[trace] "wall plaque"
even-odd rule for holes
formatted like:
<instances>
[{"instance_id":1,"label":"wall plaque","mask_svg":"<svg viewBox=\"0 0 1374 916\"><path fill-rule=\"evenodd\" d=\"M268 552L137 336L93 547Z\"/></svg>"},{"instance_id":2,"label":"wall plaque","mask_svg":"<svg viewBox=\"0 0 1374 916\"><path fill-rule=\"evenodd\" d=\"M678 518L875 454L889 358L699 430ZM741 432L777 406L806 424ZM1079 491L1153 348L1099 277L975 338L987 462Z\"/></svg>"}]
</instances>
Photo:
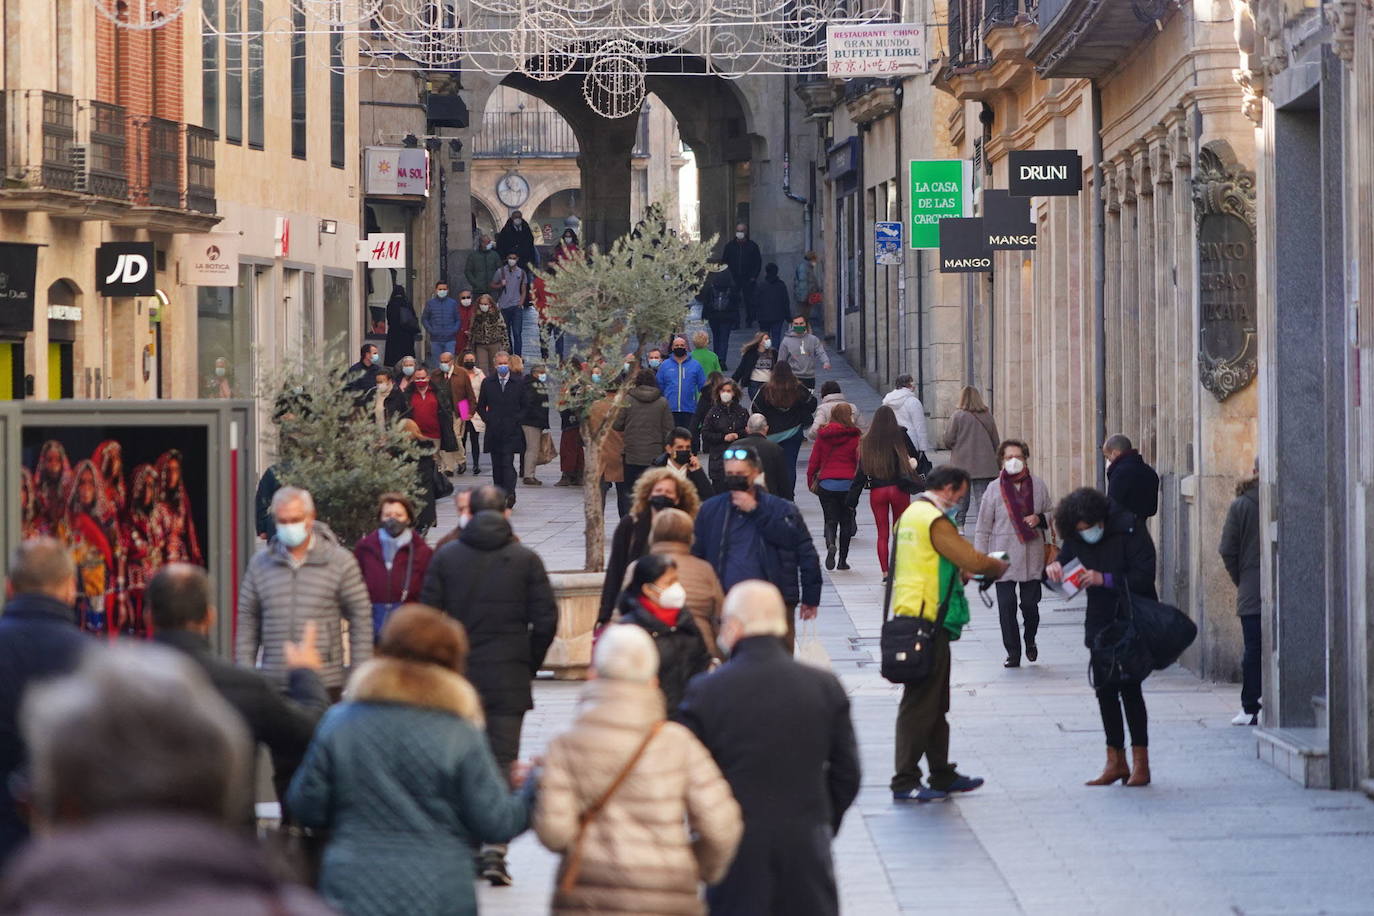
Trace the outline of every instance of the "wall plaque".
<instances>
[{"instance_id":1,"label":"wall plaque","mask_svg":"<svg viewBox=\"0 0 1374 916\"><path fill-rule=\"evenodd\" d=\"M1212 143L1201 149L1193 182L1199 261L1199 299L1200 313L1199 368L1202 385L1221 402L1251 383L1257 371L1257 297L1255 235L1255 175L1240 168L1226 143Z\"/></svg>"}]
</instances>

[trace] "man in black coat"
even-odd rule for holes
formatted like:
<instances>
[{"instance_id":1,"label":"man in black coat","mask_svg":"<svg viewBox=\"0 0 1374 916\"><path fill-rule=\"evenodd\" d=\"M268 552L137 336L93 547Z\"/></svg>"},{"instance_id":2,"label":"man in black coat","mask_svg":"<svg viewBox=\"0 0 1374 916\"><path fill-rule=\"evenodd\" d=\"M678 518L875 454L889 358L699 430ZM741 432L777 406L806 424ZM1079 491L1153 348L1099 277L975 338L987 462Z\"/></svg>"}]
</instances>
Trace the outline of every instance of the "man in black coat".
<instances>
[{"instance_id":1,"label":"man in black coat","mask_svg":"<svg viewBox=\"0 0 1374 916\"><path fill-rule=\"evenodd\" d=\"M516 499L515 489L517 480L514 455L525 451L525 440L521 422L524 397L523 392L524 378L510 374L510 355L503 351L494 357L494 371L484 380L480 390L477 411L486 427L485 450L491 457L492 477L494 485L503 489L507 495L508 508L514 506Z\"/></svg>"},{"instance_id":2,"label":"man in black coat","mask_svg":"<svg viewBox=\"0 0 1374 916\"><path fill-rule=\"evenodd\" d=\"M757 454L764 473L764 484L769 493L790 500L794 500L794 488L788 485L789 477L786 473L786 460L784 452L778 444L766 438L769 430L766 418L762 414L755 413L750 415L746 428L746 435L736 440L735 445L752 447Z\"/></svg>"},{"instance_id":3,"label":"man in black coat","mask_svg":"<svg viewBox=\"0 0 1374 916\"><path fill-rule=\"evenodd\" d=\"M665 451L652 462L651 467L668 467L694 486L702 503L716 494L715 490L706 472L702 467L699 458L692 450L692 436L690 431L682 427L675 427L669 435L665 445Z\"/></svg>"},{"instance_id":4,"label":"man in black coat","mask_svg":"<svg viewBox=\"0 0 1374 916\"><path fill-rule=\"evenodd\" d=\"M1253 475L1238 484L1236 497L1229 508L1220 539L1219 551L1229 575L1237 588L1237 612L1241 621L1244 646L1242 666L1241 712L1231 720L1233 725L1257 725L1261 704L1262 678L1261 649L1261 520L1258 491L1258 465L1256 461Z\"/></svg>"},{"instance_id":5,"label":"man in black coat","mask_svg":"<svg viewBox=\"0 0 1374 916\"><path fill-rule=\"evenodd\" d=\"M1107 494L1110 499L1132 512L1143 522L1158 513L1159 476L1133 447L1130 438L1116 433L1103 443L1102 452L1108 463L1106 475L1108 480Z\"/></svg>"},{"instance_id":6,"label":"man in black coat","mask_svg":"<svg viewBox=\"0 0 1374 916\"><path fill-rule=\"evenodd\" d=\"M676 716L711 752L741 806L746 830L726 879L706 892L712 916L775 914L806 916L839 913L830 843L860 786L860 767L848 696L838 680L830 673L795 662L778 638L786 632L782 596L774 585L754 579L734 587L726 598L719 642L729 653L729 661L711 674L694 677Z\"/></svg>"},{"instance_id":7,"label":"man in black coat","mask_svg":"<svg viewBox=\"0 0 1374 916\"><path fill-rule=\"evenodd\" d=\"M518 256L520 266L528 272L531 266L538 266L539 262L532 229L524 219L521 211L517 210L512 212L511 216L499 232L496 239L497 251L503 259L513 253Z\"/></svg>"},{"instance_id":8,"label":"man in black coat","mask_svg":"<svg viewBox=\"0 0 1374 916\"><path fill-rule=\"evenodd\" d=\"M74 670L84 648L95 644L80 633L75 624L76 570L67 548L51 538L37 538L22 542L10 554L4 613L0 615L0 867L29 835L29 828L17 810L15 792L19 785L15 774L26 764L27 751L18 728L18 707L26 688L33 682Z\"/></svg>"},{"instance_id":9,"label":"man in black coat","mask_svg":"<svg viewBox=\"0 0 1374 916\"><path fill-rule=\"evenodd\" d=\"M763 266L761 251L758 245L748 236L748 225L741 223L736 226L735 237L723 247L721 259L729 270L735 287L740 293L744 301L746 313L746 323L753 324L755 313L755 285Z\"/></svg>"},{"instance_id":10,"label":"man in black coat","mask_svg":"<svg viewBox=\"0 0 1374 916\"><path fill-rule=\"evenodd\" d=\"M316 647L315 622L306 622L300 643L287 642L282 649L288 670L287 697L281 694L274 683L256 670L238 666L211 653L208 637L218 616L210 601L210 580L204 569L190 564L177 563L162 567L148 584L145 598L154 622L154 640L189 656L207 674L216 691L243 717L255 742L266 746L272 755L274 787L282 798L312 738L317 723L330 704L329 696L317 673L323 663Z\"/></svg>"},{"instance_id":11,"label":"man in black coat","mask_svg":"<svg viewBox=\"0 0 1374 916\"><path fill-rule=\"evenodd\" d=\"M470 644L466 675L479 693L486 716L486 734L498 766L507 774L518 757L523 716L533 707L531 681L543 662L557 629L558 609L549 579L539 554L518 542L510 525L505 493L499 487L481 486L468 497L471 516L458 538L433 555L420 595L420 603L440 609L464 625ZM494 885L511 884L505 861L505 846L492 846L482 852L481 875Z\"/></svg>"},{"instance_id":12,"label":"man in black coat","mask_svg":"<svg viewBox=\"0 0 1374 916\"><path fill-rule=\"evenodd\" d=\"M381 365L381 352L376 344L369 342L362 346L360 352L360 360L346 368L344 376L344 389L356 393L357 403L361 406L366 403L368 393L372 391L375 386L374 378L377 370Z\"/></svg>"}]
</instances>

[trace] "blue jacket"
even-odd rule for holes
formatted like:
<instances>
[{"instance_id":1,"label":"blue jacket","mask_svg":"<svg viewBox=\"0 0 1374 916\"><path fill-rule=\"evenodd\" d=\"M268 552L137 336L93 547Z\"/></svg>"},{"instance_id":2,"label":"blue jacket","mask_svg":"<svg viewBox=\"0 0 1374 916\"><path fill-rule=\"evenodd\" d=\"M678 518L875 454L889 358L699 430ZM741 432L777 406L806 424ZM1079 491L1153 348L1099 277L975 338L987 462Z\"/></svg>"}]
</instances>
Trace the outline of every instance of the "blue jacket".
<instances>
[{"instance_id":1,"label":"blue jacket","mask_svg":"<svg viewBox=\"0 0 1374 916\"><path fill-rule=\"evenodd\" d=\"M321 864L319 889L328 902L351 916L404 913L410 916L477 914L472 850L481 842L505 843L527 828L530 798L512 794L498 769L482 731L481 706L474 688L463 678L436 665L376 657L358 669L348 685L345 702L327 712L286 796L287 807L303 825L331 831Z\"/></svg>"},{"instance_id":2,"label":"blue jacket","mask_svg":"<svg viewBox=\"0 0 1374 916\"><path fill-rule=\"evenodd\" d=\"M690 413L695 411L697 396L706 383L705 371L696 360L689 356L681 363L670 356L658 367L656 381L669 405L671 411L678 413Z\"/></svg>"},{"instance_id":3,"label":"blue jacket","mask_svg":"<svg viewBox=\"0 0 1374 916\"><path fill-rule=\"evenodd\" d=\"M729 543L728 526L733 519L742 515L758 529L762 554L758 559L767 580L779 588L785 604L819 605L822 584L819 558L800 510L793 502L770 494L756 487L754 492L759 504L753 513L745 514L735 509L729 491L706 500L701 506L695 524L695 537L692 549L694 555L711 563L718 575L723 575L725 555L731 550L743 548Z\"/></svg>"},{"instance_id":4,"label":"blue jacket","mask_svg":"<svg viewBox=\"0 0 1374 916\"><path fill-rule=\"evenodd\" d=\"M449 295L443 298L432 297L427 301L421 322L434 342L454 341L461 329L461 316L457 301Z\"/></svg>"},{"instance_id":5,"label":"blue jacket","mask_svg":"<svg viewBox=\"0 0 1374 916\"><path fill-rule=\"evenodd\" d=\"M74 609L50 597L38 594L22 594L10 599L0 617L0 866L28 836L28 829L15 810L10 784L10 776L26 763L26 754L18 730L18 710L24 691L31 682L74 670L81 650L94 643L76 628Z\"/></svg>"}]
</instances>

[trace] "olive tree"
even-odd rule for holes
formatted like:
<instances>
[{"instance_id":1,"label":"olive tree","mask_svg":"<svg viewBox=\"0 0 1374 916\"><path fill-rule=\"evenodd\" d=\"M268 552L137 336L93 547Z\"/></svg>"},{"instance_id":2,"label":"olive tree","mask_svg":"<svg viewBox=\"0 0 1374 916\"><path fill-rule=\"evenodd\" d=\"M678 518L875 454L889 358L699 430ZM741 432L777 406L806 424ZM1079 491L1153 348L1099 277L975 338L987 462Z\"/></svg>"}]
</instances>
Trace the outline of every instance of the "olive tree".
<instances>
[{"instance_id":1,"label":"olive tree","mask_svg":"<svg viewBox=\"0 0 1374 916\"><path fill-rule=\"evenodd\" d=\"M605 519L599 471L601 450L632 384L632 372L622 371L622 353L642 354L647 346L661 343L684 326L691 300L704 281L714 240L694 243L670 230L660 208L653 206L635 230L615 241L604 251L595 245L541 273L547 296L546 319L574 340L584 361L574 362L571 353L558 361L560 384L558 402L560 409L573 411L579 418L585 453L583 488L586 513L585 542L585 570L604 570ZM548 324L542 332L550 354L554 351Z\"/></svg>"}]
</instances>

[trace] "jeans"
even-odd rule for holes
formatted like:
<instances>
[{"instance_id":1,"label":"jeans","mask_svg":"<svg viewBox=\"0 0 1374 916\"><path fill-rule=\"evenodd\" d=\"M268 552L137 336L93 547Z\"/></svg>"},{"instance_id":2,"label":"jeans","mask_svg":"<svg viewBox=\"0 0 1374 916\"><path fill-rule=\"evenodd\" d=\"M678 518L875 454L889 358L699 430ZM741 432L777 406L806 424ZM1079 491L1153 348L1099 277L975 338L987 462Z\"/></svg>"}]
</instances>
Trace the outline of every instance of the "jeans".
<instances>
[{"instance_id":1,"label":"jeans","mask_svg":"<svg viewBox=\"0 0 1374 916\"><path fill-rule=\"evenodd\" d=\"M1108 748L1124 749L1125 741L1122 719L1122 709L1124 706L1126 722L1129 726L1132 746L1143 748L1148 747L1148 717L1140 683L1115 687L1105 687L1096 691Z\"/></svg>"},{"instance_id":2,"label":"jeans","mask_svg":"<svg viewBox=\"0 0 1374 916\"><path fill-rule=\"evenodd\" d=\"M920 786L922 777L920 762L924 756L929 769L930 787L943 789L956 779L955 765L948 760L950 734L947 716L950 706L950 681L951 661L948 633L942 627L937 630L933 643L934 659L932 671L922 682L904 685L895 727L895 772L889 785L893 792L907 792Z\"/></svg>"},{"instance_id":3,"label":"jeans","mask_svg":"<svg viewBox=\"0 0 1374 916\"><path fill-rule=\"evenodd\" d=\"M1021 582L1008 581L995 583L1003 642L1008 658L1019 662L1022 652L1021 637L1017 621L1017 594L1019 585L1020 599L1020 608L1024 622L1025 642L1027 646L1035 646L1040 618L1038 607L1042 594L1042 587L1039 579Z\"/></svg>"},{"instance_id":4,"label":"jeans","mask_svg":"<svg viewBox=\"0 0 1374 916\"><path fill-rule=\"evenodd\" d=\"M890 526L895 527L897 521L910 504L910 496L897 486L878 487L870 489L870 504L877 528L877 553L881 569L884 576L889 573Z\"/></svg>"},{"instance_id":5,"label":"jeans","mask_svg":"<svg viewBox=\"0 0 1374 916\"><path fill-rule=\"evenodd\" d=\"M1261 618L1258 613L1240 617L1244 641L1244 651L1242 665L1242 680L1241 701L1243 711L1254 716L1261 711L1262 683L1261 642Z\"/></svg>"},{"instance_id":6,"label":"jeans","mask_svg":"<svg viewBox=\"0 0 1374 916\"><path fill-rule=\"evenodd\" d=\"M712 348L719 359L723 369L728 365L728 352L730 335L734 322L727 319L725 320L713 320L709 322L712 339Z\"/></svg>"},{"instance_id":7,"label":"jeans","mask_svg":"<svg viewBox=\"0 0 1374 916\"><path fill-rule=\"evenodd\" d=\"M623 518L629 511L631 499L631 492L629 487L622 481L614 484L617 495L617 503L618 517ZM601 483L601 490L603 501L603 512L605 495L611 488L612 484L603 479Z\"/></svg>"},{"instance_id":8,"label":"jeans","mask_svg":"<svg viewBox=\"0 0 1374 916\"><path fill-rule=\"evenodd\" d=\"M857 527L853 511L848 505L848 490L833 491L821 488L817 494L823 513L824 538L827 548L838 542L840 558L847 557L850 541L856 532Z\"/></svg>"},{"instance_id":9,"label":"jeans","mask_svg":"<svg viewBox=\"0 0 1374 916\"><path fill-rule=\"evenodd\" d=\"M955 525L962 530L964 526L965 519L972 505L972 515L976 520L983 496L990 483L997 478L971 478L969 490L959 505Z\"/></svg>"},{"instance_id":10,"label":"jeans","mask_svg":"<svg viewBox=\"0 0 1374 916\"><path fill-rule=\"evenodd\" d=\"M797 464L801 447L804 442L804 435L799 428L794 435L778 443L783 451L785 468L784 492L777 495L794 501L797 476Z\"/></svg>"},{"instance_id":11,"label":"jeans","mask_svg":"<svg viewBox=\"0 0 1374 916\"><path fill-rule=\"evenodd\" d=\"M502 316L506 323L511 346L510 354L523 356L522 341L524 318L522 306L514 308L505 308L501 309Z\"/></svg>"}]
</instances>

